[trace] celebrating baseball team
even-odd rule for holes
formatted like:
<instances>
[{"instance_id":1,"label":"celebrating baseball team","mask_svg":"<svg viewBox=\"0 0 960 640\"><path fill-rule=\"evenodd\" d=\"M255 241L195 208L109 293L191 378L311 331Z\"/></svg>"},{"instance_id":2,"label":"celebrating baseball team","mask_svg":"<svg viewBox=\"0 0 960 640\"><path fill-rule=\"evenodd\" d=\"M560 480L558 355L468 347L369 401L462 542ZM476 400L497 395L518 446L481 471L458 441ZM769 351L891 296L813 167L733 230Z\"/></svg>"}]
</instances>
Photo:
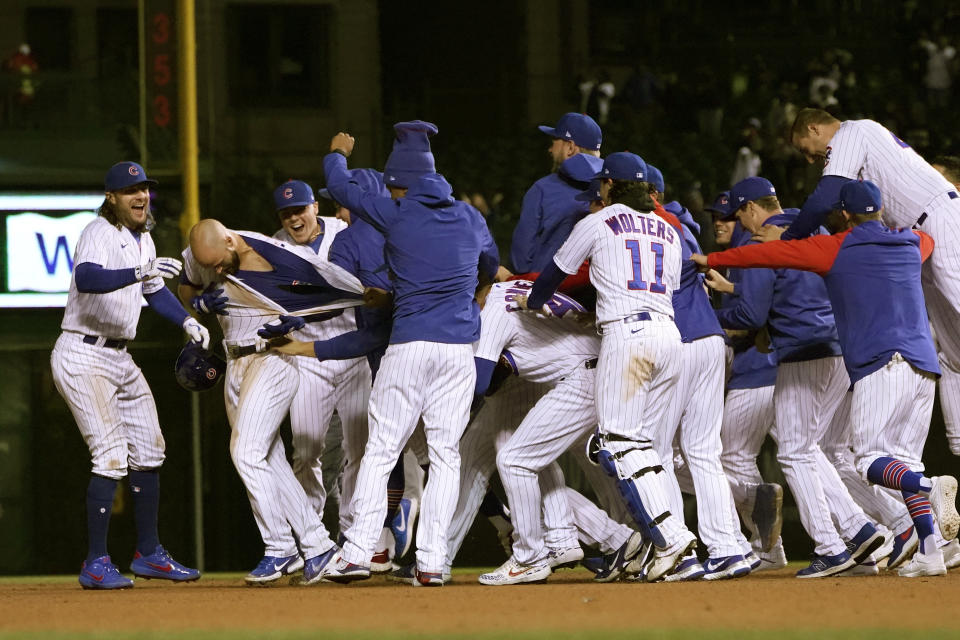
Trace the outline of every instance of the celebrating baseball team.
<instances>
[{"instance_id":1,"label":"celebrating baseball team","mask_svg":"<svg viewBox=\"0 0 960 640\"><path fill-rule=\"evenodd\" d=\"M939 576L960 565L956 477L925 469L922 457L938 387L950 451L960 457L960 188L874 120L838 120L823 110L799 111L789 141L824 173L800 209L782 209L774 184L761 177L744 178L719 195L710 207L720 251L703 256L691 212L665 199L663 173L633 152L601 154L602 130L590 116L570 112L540 130L549 137L554 171L527 190L505 268L481 212L453 196L453 188L437 170L429 141L438 128L420 120L399 123L383 170L347 167L356 140L345 132L333 137L323 163L326 185L318 194L337 205L336 217L321 217L313 188L291 179L273 191L279 230L271 237L201 219L180 258L157 257L151 235L150 189L155 183L136 162L119 162L106 173L104 203L79 240L61 334L50 358L56 386L74 415L93 460L87 493L88 552L78 580L87 590L133 587L109 557L107 541L114 491L127 476L138 538L130 571L137 577L193 582L201 573L177 562L159 541L157 516L164 443L151 390L125 347L136 333L142 302L185 330L190 339L177 362L177 379L189 390L211 389L223 375L231 454L264 544L264 556L245 578L247 584L353 582L379 574L416 586L443 586L478 511L494 524L508 559L478 581L493 586L544 582L557 569L584 565L597 582L727 580L788 565L781 534L783 487L763 479L756 461L767 434L815 553L796 578L876 575L885 569L906 577ZM596 501L567 485L558 460L565 455L581 469ZM334 412L342 426L342 460L333 470L324 449ZM338 533L333 537L321 520L329 496L339 494ZM225 361L211 351L209 331L197 318L220 321ZM696 532L685 523L682 493L696 497ZM290 459L279 431L288 414L293 438ZM497 471L507 500L489 489ZM177 277L177 296L164 284Z\"/></svg>"}]
</instances>

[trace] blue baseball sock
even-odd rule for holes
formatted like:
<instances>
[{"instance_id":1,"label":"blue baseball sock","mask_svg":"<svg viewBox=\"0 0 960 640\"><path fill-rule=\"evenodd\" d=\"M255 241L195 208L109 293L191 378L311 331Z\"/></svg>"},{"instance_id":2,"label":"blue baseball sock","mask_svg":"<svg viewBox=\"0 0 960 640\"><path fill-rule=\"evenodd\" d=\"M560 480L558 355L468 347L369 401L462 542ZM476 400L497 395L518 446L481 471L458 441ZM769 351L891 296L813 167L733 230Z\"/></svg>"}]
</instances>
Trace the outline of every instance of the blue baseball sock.
<instances>
[{"instance_id":1,"label":"blue baseball sock","mask_svg":"<svg viewBox=\"0 0 960 640\"><path fill-rule=\"evenodd\" d=\"M109 524L112 510L112 504L117 484L116 480L97 475L92 475L88 485L86 497L88 540L88 554L86 560L88 564L94 560L108 554L107 549L107 540Z\"/></svg>"},{"instance_id":2,"label":"blue baseball sock","mask_svg":"<svg viewBox=\"0 0 960 640\"><path fill-rule=\"evenodd\" d=\"M906 491L901 491L903 496L911 518L913 520L920 543L920 551L925 554L928 548L933 548L934 523L931 505L928 496L918 493L914 493Z\"/></svg>"},{"instance_id":3,"label":"blue baseball sock","mask_svg":"<svg viewBox=\"0 0 960 640\"><path fill-rule=\"evenodd\" d=\"M128 478L133 503L134 517L137 535L137 550L142 556L153 554L159 544L158 531L159 481L159 470L138 471L130 469Z\"/></svg>"},{"instance_id":4,"label":"blue baseball sock","mask_svg":"<svg viewBox=\"0 0 960 640\"><path fill-rule=\"evenodd\" d=\"M871 482L885 487L912 493L921 493L928 496L932 486L931 481L922 474L911 471L905 463L895 458L884 456L874 460L869 467L867 473L867 479Z\"/></svg>"},{"instance_id":5,"label":"blue baseball sock","mask_svg":"<svg viewBox=\"0 0 960 640\"><path fill-rule=\"evenodd\" d=\"M383 527L390 527L404 493L405 483L403 453L401 452L400 456L395 466L388 477L387 490L387 511Z\"/></svg>"}]
</instances>

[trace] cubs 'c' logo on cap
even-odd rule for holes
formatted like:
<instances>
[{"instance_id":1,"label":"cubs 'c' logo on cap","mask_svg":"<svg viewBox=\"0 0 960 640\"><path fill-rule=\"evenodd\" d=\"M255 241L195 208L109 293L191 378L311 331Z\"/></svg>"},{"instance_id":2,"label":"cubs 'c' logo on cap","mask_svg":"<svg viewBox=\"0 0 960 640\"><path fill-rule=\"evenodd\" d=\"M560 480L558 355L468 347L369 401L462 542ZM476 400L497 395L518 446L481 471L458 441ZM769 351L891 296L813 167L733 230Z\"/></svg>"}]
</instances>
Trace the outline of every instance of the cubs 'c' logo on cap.
<instances>
[{"instance_id":1,"label":"cubs 'c' logo on cap","mask_svg":"<svg viewBox=\"0 0 960 640\"><path fill-rule=\"evenodd\" d=\"M128 167L128 173L133 176L136 176L140 174L139 170L137 166L132 165Z\"/></svg>"},{"instance_id":2,"label":"cubs 'c' logo on cap","mask_svg":"<svg viewBox=\"0 0 960 640\"><path fill-rule=\"evenodd\" d=\"M211 367L207 369L205 373L205 377L210 380L214 380L215 379L217 375L217 371L215 368Z\"/></svg>"},{"instance_id":3,"label":"cubs 'c' logo on cap","mask_svg":"<svg viewBox=\"0 0 960 640\"><path fill-rule=\"evenodd\" d=\"M288 187L284 189L283 194L283 198L286 199L292 199L293 197L293 189L290 187Z\"/></svg>"}]
</instances>

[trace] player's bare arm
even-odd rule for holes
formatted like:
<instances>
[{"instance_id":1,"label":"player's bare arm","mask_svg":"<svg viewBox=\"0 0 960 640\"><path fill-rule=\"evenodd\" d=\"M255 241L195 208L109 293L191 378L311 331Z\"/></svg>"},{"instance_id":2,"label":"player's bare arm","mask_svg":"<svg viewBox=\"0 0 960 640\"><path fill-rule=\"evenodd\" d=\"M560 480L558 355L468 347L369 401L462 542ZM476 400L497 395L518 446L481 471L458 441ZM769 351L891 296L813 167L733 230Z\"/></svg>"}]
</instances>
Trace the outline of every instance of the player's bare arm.
<instances>
[{"instance_id":1,"label":"player's bare arm","mask_svg":"<svg viewBox=\"0 0 960 640\"><path fill-rule=\"evenodd\" d=\"M768 242L780 240L783 233L786 229L786 227L768 225L762 227L751 236L753 240L761 242Z\"/></svg>"},{"instance_id":2,"label":"player's bare arm","mask_svg":"<svg viewBox=\"0 0 960 640\"><path fill-rule=\"evenodd\" d=\"M729 294L735 293L735 287L733 283L728 280L716 270L711 269L706 272L706 277L705 281L708 287L719 292Z\"/></svg>"}]
</instances>

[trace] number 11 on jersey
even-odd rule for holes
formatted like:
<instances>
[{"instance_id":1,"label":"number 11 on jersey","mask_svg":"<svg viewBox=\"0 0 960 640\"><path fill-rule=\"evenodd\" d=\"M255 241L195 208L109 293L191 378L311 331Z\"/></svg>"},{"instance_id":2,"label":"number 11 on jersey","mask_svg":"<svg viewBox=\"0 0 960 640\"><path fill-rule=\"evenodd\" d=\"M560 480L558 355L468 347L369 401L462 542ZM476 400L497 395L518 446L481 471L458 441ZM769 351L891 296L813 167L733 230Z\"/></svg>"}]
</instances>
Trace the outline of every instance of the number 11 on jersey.
<instances>
[{"instance_id":1,"label":"number 11 on jersey","mask_svg":"<svg viewBox=\"0 0 960 640\"><path fill-rule=\"evenodd\" d=\"M635 239L625 239L626 250L630 251L633 270L633 278L627 282L627 288L631 290L648 290L648 283L643 279L642 270L641 252L639 241ZM665 293L666 288L662 281L664 248L661 243L651 242L650 249L654 256L654 274L655 282L649 284L649 290L653 293Z\"/></svg>"}]
</instances>

